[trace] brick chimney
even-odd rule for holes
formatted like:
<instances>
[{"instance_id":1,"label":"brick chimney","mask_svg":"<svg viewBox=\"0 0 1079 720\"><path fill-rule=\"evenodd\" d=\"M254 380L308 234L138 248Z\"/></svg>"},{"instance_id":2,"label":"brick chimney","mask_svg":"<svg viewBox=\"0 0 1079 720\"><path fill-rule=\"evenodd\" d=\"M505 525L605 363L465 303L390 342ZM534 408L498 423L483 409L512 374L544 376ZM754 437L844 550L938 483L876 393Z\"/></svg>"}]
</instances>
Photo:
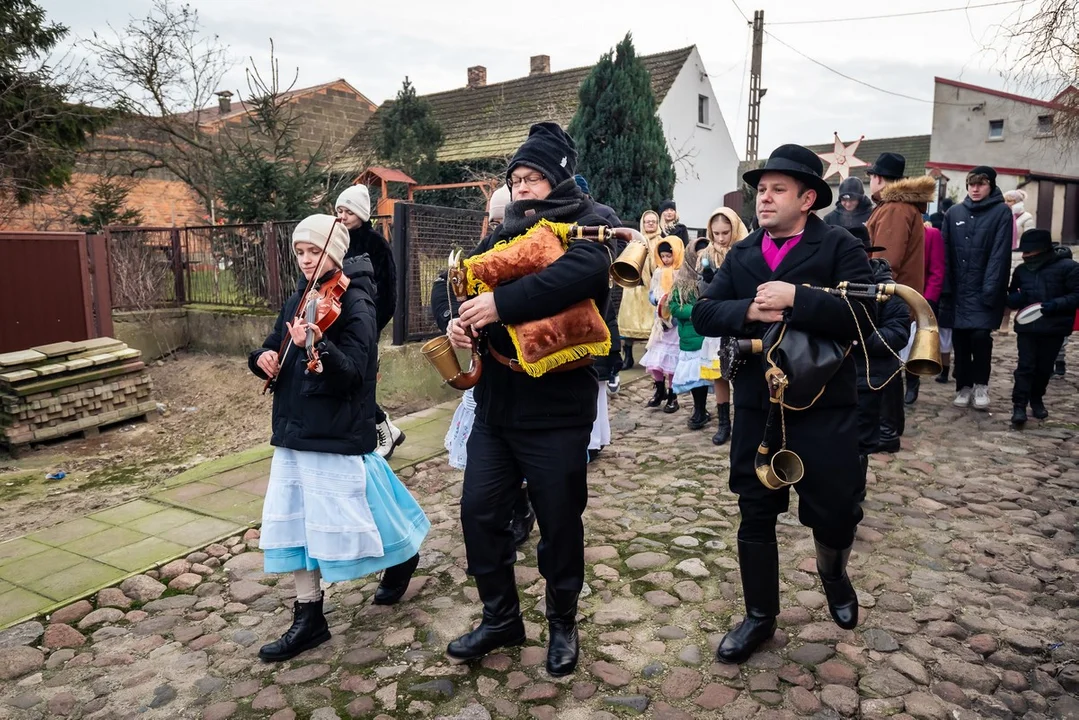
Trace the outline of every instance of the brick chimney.
<instances>
[{"instance_id":1,"label":"brick chimney","mask_svg":"<svg viewBox=\"0 0 1079 720\"><path fill-rule=\"evenodd\" d=\"M229 91L225 90L220 92L214 93L217 95L219 103L219 111L222 115L231 112L231 98L233 94Z\"/></svg>"},{"instance_id":2,"label":"brick chimney","mask_svg":"<svg viewBox=\"0 0 1079 720\"><path fill-rule=\"evenodd\" d=\"M550 74L550 56L546 55L539 55L530 57L530 76Z\"/></svg>"},{"instance_id":3,"label":"brick chimney","mask_svg":"<svg viewBox=\"0 0 1079 720\"><path fill-rule=\"evenodd\" d=\"M483 66L474 66L468 68L467 73L468 80L467 87L472 88L481 88L486 86L487 78L487 69Z\"/></svg>"}]
</instances>

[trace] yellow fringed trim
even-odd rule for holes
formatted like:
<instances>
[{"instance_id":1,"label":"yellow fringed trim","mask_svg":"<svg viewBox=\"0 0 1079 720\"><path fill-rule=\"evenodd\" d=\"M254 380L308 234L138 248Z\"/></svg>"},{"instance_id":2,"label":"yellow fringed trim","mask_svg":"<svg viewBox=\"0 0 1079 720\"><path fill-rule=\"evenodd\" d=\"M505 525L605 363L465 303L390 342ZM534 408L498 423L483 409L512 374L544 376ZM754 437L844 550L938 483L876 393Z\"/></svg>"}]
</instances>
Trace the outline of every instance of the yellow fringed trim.
<instances>
[{"instance_id":1,"label":"yellow fringed trim","mask_svg":"<svg viewBox=\"0 0 1079 720\"><path fill-rule=\"evenodd\" d=\"M569 243L569 231L572 225L565 223L555 223L542 219L523 234L513 238L499 241L489 250L479 255L468 258L463 261L466 271L466 281L470 295L477 295L483 292L493 292L493 288L474 276L472 266L492 253L501 251L526 238L539 227L548 227L560 240L564 250L568 249Z\"/></svg>"},{"instance_id":2,"label":"yellow fringed trim","mask_svg":"<svg viewBox=\"0 0 1079 720\"><path fill-rule=\"evenodd\" d=\"M589 356L604 356L609 354L612 345L609 329L604 328L605 339L599 342L576 345L560 350L542 358L533 363L524 361L515 326L507 325L506 328L516 351L518 362L524 371L531 377L538 377L564 364ZM598 305L592 300L593 309L599 314Z\"/></svg>"}]
</instances>

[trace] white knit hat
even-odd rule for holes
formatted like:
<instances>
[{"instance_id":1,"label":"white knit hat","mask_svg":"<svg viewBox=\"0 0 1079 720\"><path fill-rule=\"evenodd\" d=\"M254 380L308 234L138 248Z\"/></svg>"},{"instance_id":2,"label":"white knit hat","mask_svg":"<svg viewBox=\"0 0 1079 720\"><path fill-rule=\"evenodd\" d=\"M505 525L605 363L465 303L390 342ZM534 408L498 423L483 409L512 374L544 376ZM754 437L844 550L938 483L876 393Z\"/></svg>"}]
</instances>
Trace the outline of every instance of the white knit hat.
<instances>
[{"instance_id":1,"label":"white knit hat","mask_svg":"<svg viewBox=\"0 0 1079 720\"><path fill-rule=\"evenodd\" d=\"M309 243L321 249L326 243L327 237L332 231L332 236L327 246L326 253L330 259L340 268L343 264L343 259L349 247L350 240L348 232L345 228L333 215L317 214L305 218L295 228L292 235L292 244L294 248L299 243Z\"/></svg>"},{"instance_id":2,"label":"white knit hat","mask_svg":"<svg viewBox=\"0 0 1079 720\"><path fill-rule=\"evenodd\" d=\"M371 206L370 195L367 187L362 184L356 184L347 188L339 195L335 204L335 208L345 207L365 222L369 220L371 215Z\"/></svg>"},{"instance_id":3,"label":"white knit hat","mask_svg":"<svg viewBox=\"0 0 1079 720\"><path fill-rule=\"evenodd\" d=\"M506 207L511 200L511 193L509 187L504 184L500 184L490 198L488 208L488 215L490 220L500 222L504 220Z\"/></svg>"}]
</instances>

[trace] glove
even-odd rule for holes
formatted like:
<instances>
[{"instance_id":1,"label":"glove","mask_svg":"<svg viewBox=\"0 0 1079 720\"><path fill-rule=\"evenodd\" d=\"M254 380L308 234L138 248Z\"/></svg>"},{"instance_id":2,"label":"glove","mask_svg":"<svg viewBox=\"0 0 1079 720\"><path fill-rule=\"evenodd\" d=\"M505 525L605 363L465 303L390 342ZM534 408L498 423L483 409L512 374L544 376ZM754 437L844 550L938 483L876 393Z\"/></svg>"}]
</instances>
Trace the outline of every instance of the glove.
<instances>
[{"instance_id":1,"label":"glove","mask_svg":"<svg viewBox=\"0 0 1079 720\"><path fill-rule=\"evenodd\" d=\"M1042 313L1047 315L1055 313L1057 308L1057 304L1055 300L1051 300L1041 303Z\"/></svg>"},{"instance_id":2,"label":"glove","mask_svg":"<svg viewBox=\"0 0 1079 720\"><path fill-rule=\"evenodd\" d=\"M703 281L707 284L711 284L711 283L714 278L715 274L715 270L709 266L702 269L702 273L701 273Z\"/></svg>"}]
</instances>

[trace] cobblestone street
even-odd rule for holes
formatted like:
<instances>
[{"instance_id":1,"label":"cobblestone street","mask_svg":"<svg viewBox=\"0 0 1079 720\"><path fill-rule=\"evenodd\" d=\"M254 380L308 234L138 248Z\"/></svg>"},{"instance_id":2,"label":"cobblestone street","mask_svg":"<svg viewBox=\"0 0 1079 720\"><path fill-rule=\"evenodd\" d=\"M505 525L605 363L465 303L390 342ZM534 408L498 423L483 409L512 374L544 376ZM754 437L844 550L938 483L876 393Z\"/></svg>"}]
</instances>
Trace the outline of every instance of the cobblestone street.
<instances>
[{"instance_id":1,"label":"cobblestone street","mask_svg":"<svg viewBox=\"0 0 1079 720\"><path fill-rule=\"evenodd\" d=\"M544 671L546 627L543 617L544 584L536 568L536 532L522 548L516 568L530 642L467 667L448 664L444 645L479 620L480 604L466 573L458 512L461 478L440 456L400 472L434 525L405 601L388 608L369 604L378 578L328 588L332 641L283 665L264 665L255 656L260 645L278 637L291 622L292 577L264 575L255 530L168 565L56 612L46 623L25 623L0 633L0 718L313 718L401 718L609 720L638 713L656 719L838 717L893 718L1079 718L1079 561L1076 550L1079 490L1079 352L1072 342L1068 376L1053 379L1046 401L1052 416L1017 433L1008 427L1015 336L997 338L991 414L952 408L952 386L923 381L921 397L909 416L901 453L873 456L866 511L849 568L862 605L860 628L844 631L831 622L816 572L811 534L788 513L780 522L782 610L779 633L741 668L712 662L720 637L743 613L735 550L737 503L727 488L727 453L709 443L716 423L696 434L685 429L689 402L674 416L643 408L651 386L635 381L611 399L613 442L590 467L590 503L585 517L587 584L581 603L582 658L576 674L554 681Z\"/></svg>"}]
</instances>

